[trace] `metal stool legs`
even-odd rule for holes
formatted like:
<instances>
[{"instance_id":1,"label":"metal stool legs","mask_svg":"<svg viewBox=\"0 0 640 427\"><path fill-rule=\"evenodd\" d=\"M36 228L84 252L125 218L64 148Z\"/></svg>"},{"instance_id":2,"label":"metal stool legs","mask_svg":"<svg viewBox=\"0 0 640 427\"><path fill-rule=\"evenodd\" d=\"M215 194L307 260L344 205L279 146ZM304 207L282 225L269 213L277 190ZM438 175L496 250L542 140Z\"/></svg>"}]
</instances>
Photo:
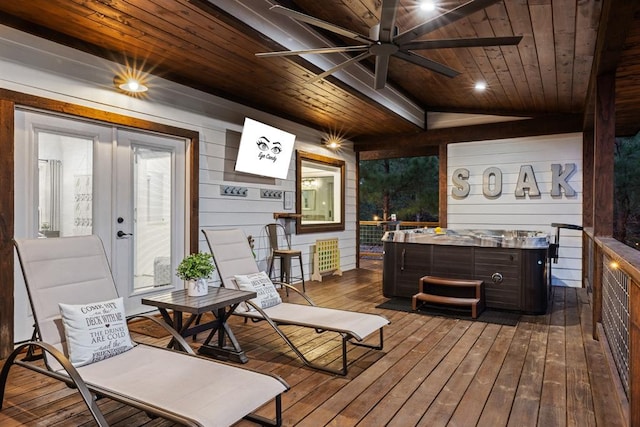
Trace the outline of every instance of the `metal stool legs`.
<instances>
[{"instance_id":1,"label":"metal stool legs","mask_svg":"<svg viewBox=\"0 0 640 427\"><path fill-rule=\"evenodd\" d=\"M300 264L300 276L302 283L302 289L304 293L306 290L304 276L304 271L302 259L302 255L300 252L294 253L282 253L285 251L273 251L268 270L268 274L270 278L272 277L274 262L277 257L280 261L280 281L291 285L292 275L291 276L292 263L292 258L297 258Z\"/></svg>"},{"instance_id":2,"label":"metal stool legs","mask_svg":"<svg viewBox=\"0 0 640 427\"><path fill-rule=\"evenodd\" d=\"M280 258L280 281L291 285L292 278L291 273L292 265L291 261L293 257L299 258L303 293L306 291L304 277L304 273L302 257L302 251L291 249L290 237L286 233L285 229L281 224L273 223L265 227L271 250L271 259L269 265L268 274L271 279L275 258Z\"/></svg>"}]
</instances>

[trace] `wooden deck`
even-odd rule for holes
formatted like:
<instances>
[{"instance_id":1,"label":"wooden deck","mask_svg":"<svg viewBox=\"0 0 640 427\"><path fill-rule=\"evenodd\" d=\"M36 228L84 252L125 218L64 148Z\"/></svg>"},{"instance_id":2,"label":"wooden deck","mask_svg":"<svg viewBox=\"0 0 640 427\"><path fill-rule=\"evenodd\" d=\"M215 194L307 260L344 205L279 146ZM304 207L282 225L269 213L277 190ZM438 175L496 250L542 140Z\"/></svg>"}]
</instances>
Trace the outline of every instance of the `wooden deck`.
<instances>
[{"instance_id":1,"label":"wooden deck","mask_svg":"<svg viewBox=\"0 0 640 427\"><path fill-rule=\"evenodd\" d=\"M265 324L244 324L240 318L232 319L232 327L250 360L246 366L280 374L292 387L283 397L284 425L289 426L473 426L624 426L615 389L600 343L591 339L591 318L588 297L582 289L554 288L552 307L546 316L522 316L516 327L378 309L374 307L383 301L380 271L360 269L347 272L340 278L327 277L321 282L307 282L307 291L320 305L383 314L393 322L385 329L385 348L379 351L349 346L350 370L346 377L331 375L305 368ZM76 392L57 382L15 366L12 370L0 419L0 426L71 426L94 425ZM144 413L103 398L99 403L109 422L116 426L168 426L174 424L160 419L150 420ZM339 341L325 334L320 335L289 328L297 343L323 361L335 361L339 352ZM167 340L138 336L141 340L163 342ZM253 425L243 421L238 426ZM273 411L270 405L263 414Z\"/></svg>"}]
</instances>

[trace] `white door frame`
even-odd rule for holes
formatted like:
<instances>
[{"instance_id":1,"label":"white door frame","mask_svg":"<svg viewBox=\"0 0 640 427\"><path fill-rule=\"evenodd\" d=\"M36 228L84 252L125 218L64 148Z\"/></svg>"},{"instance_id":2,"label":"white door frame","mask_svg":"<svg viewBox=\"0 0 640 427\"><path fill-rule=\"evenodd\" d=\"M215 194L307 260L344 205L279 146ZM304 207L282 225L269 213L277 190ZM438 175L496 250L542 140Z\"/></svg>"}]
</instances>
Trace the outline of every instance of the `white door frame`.
<instances>
[{"instance_id":1,"label":"white door frame","mask_svg":"<svg viewBox=\"0 0 640 427\"><path fill-rule=\"evenodd\" d=\"M33 130L38 129L88 138L94 141L94 156L93 163L96 180L93 186L94 194L111 194L113 186L117 184L115 177L117 173L111 174L110 169L115 167L116 160L113 152L117 146L116 135L116 126L109 123L91 122L75 118L17 108L15 116L15 202L14 206L15 218L15 237L37 237L37 212L34 206L37 195L36 179L37 173L37 149ZM193 166L187 157L190 140L178 137L166 137L175 140L184 141L180 155L176 155L175 162L181 165L175 171L182 181L182 198L179 191L173 194L181 201L182 209L174 215L177 227L182 222L175 240L178 245L172 251L173 264L177 263L188 247L190 240L189 209L189 168ZM14 341L19 342L31 338L33 322L18 260L15 259L14 284ZM99 219L94 224L94 234L98 234L103 240L109 262L112 263L117 249L114 236L116 231L114 216L116 203L109 197L108 205L111 209L104 209L112 218L105 220ZM37 123L45 119L52 122L44 126ZM180 282L173 280L172 285L181 286ZM146 131L135 131L142 135ZM94 203L94 210L99 208Z\"/></svg>"},{"instance_id":2,"label":"white door frame","mask_svg":"<svg viewBox=\"0 0 640 427\"><path fill-rule=\"evenodd\" d=\"M174 273L185 252L185 237L188 233L186 226L186 141L182 139L133 130L118 129L116 137L116 156L114 164L114 190L113 194L117 194L111 217L114 228L112 232L112 265L119 295L123 297L128 314L151 311L155 308L140 305L140 297L172 290L183 286ZM171 152L172 173L171 192L173 198L171 214L172 243L169 269L172 278L171 285L149 289L135 290L133 284L133 261L135 256L133 243L137 237L136 228L133 219L135 215L133 211L133 147L157 148ZM119 230L131 234L120 238L116 237ZM118 217L126 220L121 224L117 224Z\"/></svg>"}]
</instances>

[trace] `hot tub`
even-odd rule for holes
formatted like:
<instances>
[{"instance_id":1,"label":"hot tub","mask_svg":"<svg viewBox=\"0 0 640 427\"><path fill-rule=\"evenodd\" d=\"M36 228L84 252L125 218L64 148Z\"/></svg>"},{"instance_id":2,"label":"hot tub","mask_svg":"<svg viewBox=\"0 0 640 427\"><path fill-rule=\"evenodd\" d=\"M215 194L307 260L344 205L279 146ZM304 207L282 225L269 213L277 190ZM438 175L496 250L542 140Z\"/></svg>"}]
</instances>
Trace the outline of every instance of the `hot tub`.
<instances>
[{"instance_id":1,"label":"hot tub","mask_svg":"<svg viewBox=\"0 0 640 427\"><path fill-rule=\"evenodd\" d=\"M462 230L440 229L414 229L385 232L384 238L383 294L387 297L410 297L418 292L418 281L422 276L429 275L452 278L483 280L485 307L538 314L546 312L550 290L547 276L549 236L543 232L522 230Z\"/></svg>"}]
</instances>

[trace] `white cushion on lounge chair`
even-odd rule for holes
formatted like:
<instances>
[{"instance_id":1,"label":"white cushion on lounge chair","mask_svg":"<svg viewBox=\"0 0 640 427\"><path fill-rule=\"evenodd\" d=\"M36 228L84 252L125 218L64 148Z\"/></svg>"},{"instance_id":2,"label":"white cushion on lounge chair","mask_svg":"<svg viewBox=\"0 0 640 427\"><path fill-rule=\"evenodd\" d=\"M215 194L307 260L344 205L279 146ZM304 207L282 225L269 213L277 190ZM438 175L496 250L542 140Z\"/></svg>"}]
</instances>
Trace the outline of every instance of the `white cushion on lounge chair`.
<instances>
[{"instance_id":1,"label":"white cushion on lounge chair","mask_svg":"<svg viewBox=\"0 0 640 427\"><path fill-rule=\"evenodd\" d=\"M19 239L21 265L26 279L30 283L29 290L30 301L37 321L41 340L54 346L68 356L65 333L60 315L58 303L76 304L113 299L118 297L101 241L95 236L83 236L54 239ZM53 359L48 360L54 370L61 366Z\"/></svg>"},{"instance_id":2,"label":"white cushion on lounge chair","mask_svg":"<svg viewBox=\"0 0 640 427\"><path fill-rule=\"evenodd\" d=\"M255 409L276 399L276 410L280 411L280 394L288 389L288 384L273 375L263 374L188 354L138 343L133 349L104 360L76 368L80 375L79 379L73 378L77 385L88 383L87 393L78 388L90 409L95 405L88 391L108 396L148 412L158 414L183 423L194 420L205 426L227 426L249 415ZM58 304L82 304L113 299L118 297L101 240L95 235L46 239L23 239L15 242L27 286L40 340L67 354L67 347ZM53 371L69 376L50 350L43 352L48 367ZM92 410L97 421L102 415L96 405ZM9 357L15 359L19 346Z\"/></svg>"},{"instance_id":3,"label":"white cushion on lounge chair","mask_svg":"<svg viewBox=\"0 0 640 427\"><path fill-rule=\"evenodd\" d=\"M207 426L229 426L254 410L269 398L273 398L285 390L284 385L268 376L260 375L248 370L214 362L208 359L144 345L138 345L134 349L112 358L77 368L86 383L105 388L141 402L151 402L156 406L196 420Z\"/></svg>"},{"instance_id":4,"label":"white cushion on lounge chair","mask_svg":"<svg viewBox=\"0 0 640 427\"><path fill-rule=\"evenodd\" d=\"M309 304L295 304L283 302L275 306L263 310L270 324L296 354L306 365L329 372L343 375L347 374L346 346L347 342L375 349L381 350L383 346L383 327L389 323L388 319L377 314L354 312L343 310L317 307L305 296ZM258 273L259 269L244 232L240 229L212 230L202 229L213 255L218 274L224 286L232 288L236 288L235 276ZM333 332L342 334L342 368L338 370L330 367L314 363L305 357L301 350L288 338L286 334L278 325L296 325L310 328L320 332ZM375 331L379 332L380 341L378 345L351 341L353 340L362 341ZM255 311L233 313L242 316L261 319L263 314Z\"/></svg>"},{"instance_id":5,"label":"white cushion on lounge chair","mask_svg":"<svg viewBox=\"0 0 640 427\"><path fill-rule=\"evenodd\" d=\"M271 280L265 272L260 272L247 275L235 275L234 277L236 285L240 290L256 292L257 296L250 300L263 309L275 306L283 302L279 294ZM239 312L244 311L255 311L255 309L250 305L244 303L239 305L235 310Z\"/></svg>"},{"instance_id":6,"label":"white cushion on lounge chair","mask_svg":"<svg viewBox=\"0 0 640 427\"><path fill-rule=\"evenodd\" d=\"M284 303L263 310L271 319L281 324L285 324L289 323L302 326L324 330L339 331L350 334L355 338L360 341L366 337L389 323L387 319L381 316L344 310L298 304ZM260 313L253 311L245 314L248 317L262 318Z\"/></svg>"},{"instance_id":7,"label":"white cushion on lounge chair","mask_svg":"<svg viewBox=\"0 0 640 427\"><path fill-rule=\"evenodd\" d=\"M71 363L76 367L100 361L132 349L134 345L130 337L124 306L123 297L110 300L93 302L82 304L69 304L59 303L60 312L63 324Z\"/></svg>"}]
</instances>

